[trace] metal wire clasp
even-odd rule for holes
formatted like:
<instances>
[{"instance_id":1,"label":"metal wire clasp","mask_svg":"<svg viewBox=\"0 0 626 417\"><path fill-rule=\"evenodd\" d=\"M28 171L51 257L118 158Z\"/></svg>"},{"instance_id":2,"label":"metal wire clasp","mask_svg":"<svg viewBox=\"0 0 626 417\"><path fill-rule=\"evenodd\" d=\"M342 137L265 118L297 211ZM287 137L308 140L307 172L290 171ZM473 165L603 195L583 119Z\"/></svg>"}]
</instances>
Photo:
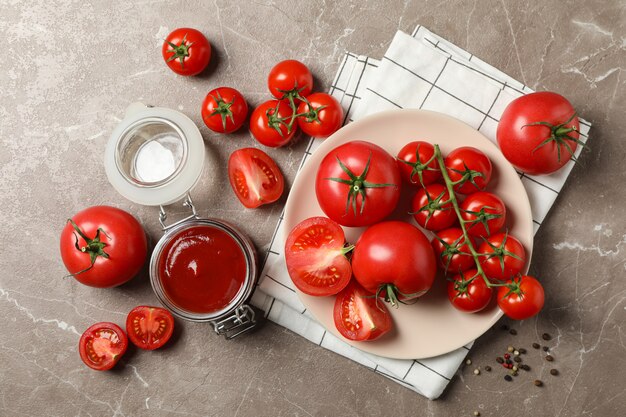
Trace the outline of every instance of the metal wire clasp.
<instances>
[{"instance_id":1,"label":"metal wire clasp","mask_svg":"<svg viewBox=\"0 0 626 417\"><path fill-rule=\"evenodd\" d=\"M167 218L167 214L164 209L165 208L160 204L159 221L163 230L166 231L178 225L191 219L198 218L198 215L195 207L193 204L191 197L188 192L182 206L188 207L192 212L192 214L170 225L166 225L165 222Z\"/></svg>"},{"instance_id":2,"label":"metal wire clasp","mask_svg":"<svg viewBox=\"0 0 626 417\"><path fill-rule=\"evenodd\" d=\"M218 335L224 335L226 339L232 339L254 328L257 324L255 311L251 306L244 304L237 308L233 314L226 318L212 323L215 331Z\"/></svg>"}]
</instances>

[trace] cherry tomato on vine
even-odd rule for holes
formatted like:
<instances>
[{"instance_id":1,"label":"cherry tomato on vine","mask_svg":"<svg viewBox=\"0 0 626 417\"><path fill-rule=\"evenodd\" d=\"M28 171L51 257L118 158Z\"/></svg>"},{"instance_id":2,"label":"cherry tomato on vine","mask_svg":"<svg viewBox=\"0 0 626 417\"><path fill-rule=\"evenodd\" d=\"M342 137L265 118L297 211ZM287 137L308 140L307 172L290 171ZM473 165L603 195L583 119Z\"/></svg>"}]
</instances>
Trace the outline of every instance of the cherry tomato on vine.
<instances>
[{"instance_id":1,"label":"cherry tomato on vine","mask_svg":"<svg viewBox=\"0 0 626 417\"><path fill-rule=\"evenodd\" d=\"M79 353L82 360L87 366L95 370L103 371L111 369L121 358L127 350L128 344L128 340L126 335L122 329L116 324L108 322L100 322L89 327L82 335L79 341Z\"/></svg>"},{"instance_id":2,"label":"cherry tomato on vine","mask_svg":"<svg viewBox=\"0 0 626 417\"><path fill-rule=\"evenodd\" d=\"M339 102L331 95L324 93L315 93L308 96L306 102L302 101L299 105L297 110L297 114L306 114L298 117L298 124L304 133L310 136L319 138L328 137L340 128L343 120L343 110Z\"/></svg>"},{"instance_id":3,"label":"cherry tomato on vine","mask_svg":"<svg viewBox=\"0 0 626 417\"><path fill-rule=\"evenodd\" d=\"M361 141L351 141L333 149L324 157L317 172L315 190L318 202L324 213L334 221L344 226L367 226L380 221L392 213L399 201L401 181L399 170L393 157L380 147L369 142Z\"/></svg>"},{"instance_id":4,"label":"cherry tomato on vine","mask_svg":"<svg viewBox=\"0 0 626 417\"><path fill-rule=\"evenodd\" d=\"M507 281L508 286L499 287L497 293L497 299L498 305L505 315L516 320L523 320L534 316L543 308L544 302L544 289L537 279L531 276L518 276Z\"/></svg>"},{"instance_id":5,"label":"cherry tomato on vine","mask_svg":"<svg viewBox=\"0 0 626 417\"><path fill-rule=\"evenodd\" d=\"M129 312L126 322L126 329L128 337L133 344L142 349L153 350L161 347L171 338L174 328L174 319L171 313L164 308L147 306L137 306Z\"/></svg>"},{"instance_id":6,"label":"cherry tomato on vine","mask_svg":"<svg viewBox=\"0 0 626 417\"><path fill-rule=\"evenodd\" d=\"M243 205L248 208L255 208L261 205L274 202L280 198L284 189L284 178L279 168L272 158L260 149L252 148L243 148L233 152L229 157L228 166L228 173L231 186L236 195Z\"/></svg>"},{"instance_id":7,"label":"cherry tomato on vine","mask_svg":"<svg viewBox=\"0 0 626 417\"><path fill-rule=\"evenodd\" d=\"M420 141L415 141L407 144L397 153L397 162L403 179L407 184L420 185L426 186L435 182L441 177L440 169L436 159L434 157L434 146L428 142Z\"/></svg>"},{"instance_id":8,"label":"cherry tomato on vine","mask_svg":"<svg viewBox=\"0 0 626 417\"><path fill-rule=\"evenodd\" d=\"M464 220L471 223L466 224L468 234L478 237L487 237L498 232L504 226L506 218L506 209L502 200L494 194L482 191L468 195L464 201L460 204L461 215Z\"/></svg>"},{"instance_id":9,"label":"cherry tomato on vine","mask_svg":"<svg viewBox=\"0 0 626 417\"><path fill-rule=\"evenodd\" d=\"M297 123L293 120L293 125L289 128L292 118L293 112L289 104L285 101L269 100L258 106L252 113L250 120L250 131L253 137L260 143L269 147L278 147L286 145L293 137L297 130Z\"/></svg>"},{"instance_id":10,"label":"cherry tomato on vine","mask_svg":"<svg viewBox=\"0 0 626 417\"><path fill-rule=\"evenodd\" d=\"M493 279L504 280L512 277L522 272L526 261L526 252L521 242L513 236L505 232L493 234L485 239L478 249L480 262L482 268L488 278Z\"/></svg>"},{"instance_id":11,"label":"cherry tomato on vine","mask_svg":"<svg viewBox=\"0 0 626 417\"><path fill-rule=\"evenodd\" d=\"M474 313L483 310L489 303L492 297L493 289L488 286L483 278L478 273L476 269L472 269L460 274L456 275L452 281L448 281L447 288L448 299L454 307L461 311L469 313Z\"/></svg>"},{"instance_id":12,"label":"cherry tomato on vine","mask_svg":"<svg viewBox=\"0 0 626 417\"><path fill-rule=\"evenodd\" d=\"M480 150L472 147L461 147L454 150L448 154L444 161L449 178L454 182L460 182L454 185L454 190L459 193L466 194L470 194L485 189L491 178L492 170L492 164L488 157Z\"/></svg>"},{"instance_id":13,"label":"cherry tomato on vine","mask_svg":"<svg viewBox=\"0 0 626 417\"><path fill-rule=\"evenodd\" d=\"M557 170L567 163L574 154L578 145L583 145L579 138L579 120L574 109L568 100L561 95L551 92L536 92L519 97L512 101L505 109L498 124L496 135L499 146L506 159L518 169L526 173L534 175L548 174Z\"/></svg>"},{"instance_id":14,"label":"cherry tomato on vine","mask_svg":"<svg viewBox=\"0 0 626 417\"><path fill-rule=\"evenodd\" d=\"M412 200L411 213L418 224L427 230L436 231L442 230L450 227L456 223L458 219L450 200L450 196L446 187L441 184L436 183L428 185L424 188L419 189Z\"/></svg>"},{"instance_id":15,"label":"cherry tomato on vine","mask_svg":"<svg viewBox=\"0 0 626 417\"><path fill-rule=\"evenodd\" d=\"M406 222L396 221L379 222L365 230L356 243L352 258L352 265L354 277L369 292L385 298L389 302L394 305L401 301L414 299L423 295L430 289L434 280L436 271L436 261L433 249L425 235L415 226Z\"/></svg>"},{"instance_id":16,"label":"cherry tomato on vine","mask_svg":"<svg viewBox=\"0 0 626 417\"><path fill-rule=\"evenodd\" d=\"M273 67L270 72L268 78L268 87L271 93L275 98L280 99L296 98L298 95L304 97L308 96L311 92L313 87L313 78L311 73L306 65L296 60L286 60L280 62Z\"/></svg>"},{"instance_id":17,"label":"cherry tomato on vine","mask_svg":"<svg viewBox=\"0 0 626 417\"><path fill-rule=\"evenodd\" d=\"M171 70L180 75L187 76L197 75L205 69L209 62L211 57L211 45L203 34L196 29L188 28L177 28L167 36L162 47L162 54L166 63Z\"/></svg>"},{"instance_id":18,"label":"cherry tomato on vine","mask_svg":"<svg viewBox=\"0 0 626 417\"><path fill-rule=\"evenodd\" d=\"M141 225L132 215L118 208L107 206L93 206L77 213L66 224L61 234L60 243L60 251L63 262L69 273L78 281L85 285L103 288L118 286L128 281L138 274L145 262L147 255L147 238Z\"/></svg>"},{"instance_id":19,"label":"cherry tomato on vine","mask_svg":"<svg viewBox=\"0 0 626 417\"><path fill-rule=\"evenodd\" d=\"M386 334L392 328L392 322L390 314L386 307L381 303L377 303L377 299L367 292L356 282L352 280L347 287L338 294L335 300L333 312L333 316L336 328L347 339L355 341L365 341L374 340Z\"/></svg>"},{"instance_id":20,"label":"cherry tomato on vine","mask_svg":"<svg viewBox=\"0 0 626 417\"><path fill-rule=\"evenodd\" d=\"M459 227L454 227L437 232L431 243L440 266L444 268L444 272L457 273L463 272L475 266L475 262L466 243L463 232Z\"/></svg>"},{"instance_id":21,"label":"cherry tomato on vine","mask_svg":"<svg viewBox=\"0 0 626 417\"><path fill-rule=\"evenodd\" d=\"M228 87L220 87L210 91L204 99L201 110L202 119L210 130L220 133L231 133L239 129L245 123L248 112L248 106L246 101L242 94L235 89Z\"/></svg>"}]
</instances>

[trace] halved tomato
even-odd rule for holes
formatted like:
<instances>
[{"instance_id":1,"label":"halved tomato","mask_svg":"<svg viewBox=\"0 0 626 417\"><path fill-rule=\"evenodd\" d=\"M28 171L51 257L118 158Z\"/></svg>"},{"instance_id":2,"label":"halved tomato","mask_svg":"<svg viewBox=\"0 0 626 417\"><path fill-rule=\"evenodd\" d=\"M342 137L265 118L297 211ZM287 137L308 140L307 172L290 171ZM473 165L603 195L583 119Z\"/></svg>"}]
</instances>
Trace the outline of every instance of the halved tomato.
<instances>
[{"instance_id":1,"label":"halved tomato","mask_svg":"<svg viewBox=\"0 0 626 417\"><path fill-rule=\"evenodd\" d=\"M230 156L228 163L228 173L231 186L236 195L243 205L248 208L255 208L261 205L272 203L280 198L284 189L284 178L279 168L272 158L261 150L254 148L245 148L234 151Z\"/></svg>"},{"instance_id":2,"label":"halved tomato","mask_svg":"<svg viewBox=\"0 0 626 417\"><path fill-rule=\"evenodd\" d=\"M335 301L333 315L336 328L346 339L357 341L363 341L374 340L382 336L390 330L392 326L392 322L390 314L383 302L368 292L353 279L346 288L338 294Z\"/></svg>"},{"instance_id":3,"label":"halved tomato","mask_svg":"<svg viewBox=\"0 0 626 417\"><path fill-rule=\"evenodd\" d=\"M108 322L99 322L89 327L82 335L79 342L79 350L80 356L84 363L92 369L102 371L111 369L119 360L123 356L127 349L128 341L127 337L123 330L116 324Z\"/></svg>"},{"instance_id":4,"label":"halved tomato","mask_svg":"<svg viewBox=\"0 0 626 417\"><path fill-rule=\"evenodd\" d=\"M336 222L324 217L312 217L301 222L290 232L285 245L285 254L287 267L290 277L298 289L307 294L315 296L326 296L336 294L346 287L350 280L352 273L352 268L346 255L353 247L345 247L345 236L342 228Z\"/></svg>"},{"instance_id":5,"label":"halved tomato","mask_svg":"<svg viewBox=\"0 0 626 417\"><path fill-rule=\"evenodd\" d=\"M171 338L174 328L174 320L172 314L164 308L148 306L137 306L128 314L126 322L126 331L131 342L141 349L152 350L156 349L164 345Z\"/></svg>"}]
</instances>

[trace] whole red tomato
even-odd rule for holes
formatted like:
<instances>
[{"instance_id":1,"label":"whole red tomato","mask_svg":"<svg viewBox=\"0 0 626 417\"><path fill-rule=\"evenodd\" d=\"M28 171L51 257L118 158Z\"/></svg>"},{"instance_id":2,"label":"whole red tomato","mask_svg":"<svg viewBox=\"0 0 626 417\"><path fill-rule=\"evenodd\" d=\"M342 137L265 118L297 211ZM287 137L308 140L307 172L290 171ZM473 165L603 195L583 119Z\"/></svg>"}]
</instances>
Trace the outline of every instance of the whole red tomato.
<instances>
[{"instance_id":1,"label":"whole red tomato","mask_svg":"<svg viewBox=\"0 0 626 417\"><path fill-rule=\"evenodd\" d=\"M350 340L361 341L374 340L384 335L391 329L392 325L391 315L385 306L381 303L377 303L377 299L373 297L356 282L353 280L336 296L333 312L334 323L341 335Z\"/></svg>"},{"instance_id":2,"label":"whole red tomato","mask_svg":"<svg viewBox=\"0 0 626 417\"><path fill-rule=\"evenodd\" d=\"M230 155L228 163L228 174L231 187L242 204L248 208L254 208L274 202L280 198L284 189L284 178L279 168L273 159L260 149L252 148L243 148L235 151Z\"/></svg>"},{"instance_id":3,"label":"whole red tomato","mask_svg":"<svg viewBox=\"0 0 626 417\"><path fill-rule=\"evenodd\" d=\"M286 60L280 62L273 67L270 72L268 78L268 86L271 93L276 99L292 99L298 96L305 97L311 93L313 86L313 78L311 73L306 65L296 60Z\"/></svg>"},{"instance_id":4,"label":"whole red tomato","mask_svg":"<svg viewBox=\"0 0 626 417\"><path fill-rule=\"evenodd\" d=\"M465 240L462 228L454 227L437 232L431 243L437 258L441 267L443 267L445 272L458 273L463 272L475 266L475 261Z\"/></svg>"},{"instance_id":5,"label":"whole red tomato","mask_svg":"<svg viewBox=\"0 0 626 417\"><path fill-rule=\"evenodd\" d=\"M228 87L220 87L210 91L205 98L203 102L201 111L202 119L210 130L220 133L231 133L239 129L245 122L248 111L248 106L246 101L242 94L235 89Z\"/></svg>"},{"instance_id":6,"label":"whole red tomato","mask_svg":"<svg viewBox=\"0 0 626 417\"><path fill-rule=\"evenodd\" d=\"M447 289L448 299L454 307L461 311L472 313L483 310L489 303L491 299L493 291L491 287L487 286L485 280L478 274L477 270L473 269L456 275L453 280L448 282Z\"/></svg>"},{"instance_id":7,"label":"whole red tomato","mask_svg":"<svg viewBox=\"0 0 626 417\"><path fill-rule=\"evenodd\" d=\"M492 172L492 164L488 157L480 150L472 147L463 147L452 150L445 159L445 164L449 178L454 182L459 182L454 185L454 190L459 193L466 194L470 194L485 189L490 180Z\"/></svg>"},{"instance_id":8,"label":"whole red tomato","mask_svg":"<svg viewBox=\"0 0 626 417\"><path fill-rule=\"evenodd\" d=\"M210 44L204 35L196 29L188 28L177 28L167 36L162 47L162 55L168 66L171 70L180 75L187 76L197 75L205 69L209 62L211 57L211 48Z\"/></svg>"},{"instance_id":9,"label":"whole red tomato","mask_svg":"<svg viewBox=\"0 0 626 417\"><path fill-rule=\"evenodd\" d=\"M310 136L319 138L328 137L340 128L343 120L343 110L339 102L331 95L324 93L315 93L308 96L305 101L301 101L296 113L304 115L298 117L298 124L304 133Z\"/></svg>"},{"instance_id":10,"label":"whole red tomato","mask_svg":"<svg viewBox=\"0 0 626 417\"><path fill-rule=\"evenodd\" d=\"M512 101L506 108L502 115L498 124L496 135L500 149L509 162L523 172L534 175L547 174L557 170L567 163L576 150L578 144L583 144L579 139L579 122L576 112L568 100L558 94L551 92L537 92L522 96Z\"/></svg>"},{"instance_id":11,"label":"whole red tomato","mask_svg":"<svg viewBox=\"0 0 626 417\"><path fill-rule=\"evenodd\" d=\"M358 282L369 292L382 296L394 306L400 301L413 299L422 296L430 289L434 280L436 271L436 261L434 253L429 241L417 227L405 222L397 221L386 221L374 225L365 230L356 243L352 259L353 274Z\"/></svg>"},{"instance_id":12,"label":"whole red tomato","mask_svg":"<svg viewBox=\"0 0 626 417\"><path fill-rule=\"evenodd\" d=\"M121 285L137 275L144 264L147 254L147 240L144 230L137 220L130 214L120 209L107 206L94 206L79 212L68 221L61 234L60 249L62 259L69 273L81 283L89 286L105 288Z\"/></svg>"},{"instance_id":13,"label":"whole red tomato","mask_svg":"<svg viewBox=\"0 0 626 417\"><path fill-rule=\"evenodd\" d=\"M460 206L462 218L467 222L467 233L476 237L487 237L499 231L504 226L506 219L506 209L502 200L494 194L482 191L468 195Z\"/></svg>"},{"instance_id":14,"label":"whole red tomato","mask_svg":"<svg viewBox=\"0 0 626 417\"><path fill-rule=\"evenodd\" d=\"M407 144L398 152L397 157L398 166L400 170L403 180L408 184L425 186L435 182L441 177L440 169L436 159L434 157L435 150L433 145L427 142L421 141L415 141Z\"/></svg>"},{"instance_id":15,"label":"whole red tomato","mask_svg":"<svg viewBox=\"0 0 626 417\"><path fill-rule=\"evenodd\" d=\"M290 125L293 113L292 109L287 102L276 100L269 100L258 106L253 112L250 119L250 131L253 137L260 143L269 147L278 147L286 145L293 137L297 130L297 124Z\"/></svg>"},{"instance_id":16,"label":"whole red tomato","mask_svg":"<svg viewBox=\"0 0 626 417\"><path fill-rule=\"evenodd\" d=\"M485 239L478 249L480 262L482 268L486 275L491 279L495 279L502 280L510 278L522 272L526 261L526 252L521 242L513 236L505 232L493 234Z\"/></svg>"},{"instance_id":17,"label":"whole red tomato","mask_svg":"<svg viewBox=\"0 0 626 417\"><path fill-rule=\"evenodd\" d=\"M457 216L450 201L450 196L446 187L438 183L434 183L426 186L418 191L413 198L411 208L413 216L418 224L427 230L436 231L442 230L450 227L458 221Z\"/></svg>"},{"instance_id":18,"label":"whole red tomato","mask_svg":"<svg viewBox=\"0 0 626 417\"><path fill-rule=\"evenodd\" d=\"M497 298L498 305L505 315L516 320L523 320L534 316L543 308L544 302L544 289L537 279L531 276L519 276L507 281L508 286L498 287Z\"/></svg>"},{"instance_id":19,"label":"whole red tomato","mask_svg":"<svg viewBox=\"0 0 626 417\"><path fill-rule=\"evenodd\" d=\"M388 216L395 208L399 200L401 181L399 170L393 157L380 147L369 142L361 141L352 141L339 146L330 151L323 159L317 172L315 190L318 202L321 208L327 216L336 222L344 226L366 226L376 223Z\"/></svg>"},{"instance_id":20,"label":"whole red tomato","mask_svg":"<svg viewBox=\"0 0 626 417\"><path fill-rule=\"evenodd\" d=\"M110 369L119 361L126 351L128 346L128 339L125 333L118 325L108 322L100 322L89 327L81 336L79 343L79 353L82 360L87 366L95 370L101 371L105 371Z\"/></svg>"}]
</instances>

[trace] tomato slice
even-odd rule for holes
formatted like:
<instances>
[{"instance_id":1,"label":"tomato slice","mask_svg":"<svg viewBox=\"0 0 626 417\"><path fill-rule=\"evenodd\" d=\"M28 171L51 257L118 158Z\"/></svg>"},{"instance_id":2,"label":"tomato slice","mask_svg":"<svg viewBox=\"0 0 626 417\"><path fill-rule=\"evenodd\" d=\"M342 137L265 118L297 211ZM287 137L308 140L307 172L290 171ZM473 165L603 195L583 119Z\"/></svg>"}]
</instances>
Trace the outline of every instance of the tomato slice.
<instances>
[{"instance_id":1,"label":"tomato slice","mask_svg":"<svg viewBox=\"0 0 626 417\"><path fill-rule=\"evenodd\" d=\"M243 205L248 208L255 208L261 205L271 203L279 199L283 192L284 188L284 179L280 170L277 165L271 157L261 150L254 148L243 148L232 153L229 159L228 166L228 171L230 183L234 192Z\"/></svg>"},{"instance_id":2,"label":"tomato slice","mask_svg":"<svg viewBox=\"0 0 626 417\"><path fill-rule=\"evenodd\" d=\"M338 294L335 301L333 315L336 328L346 339L357 341L363 341L374 340L384 335L391 329L392 323L390 314L384 304L374 296L359 285L356 281L352 280L346 288Z\"/></svg>"},{"instance_id":3,"label":"tomato slice","mask_svg":"<svg viewBox=\"0 0 626 417\"><path fill-rule=\"evenodd\" d=\"M148 306L137 306L128 314L126 322L126 331L131 342L141 349L152 350L159 348L165 344L171 338L174 328L174 320L172 314L164 308Z\"/></svg>"},{"instance_id":4,"label":"tomato slice","mask_svg":"<svg viewBox=\"0 0 626 417\"><path fill-rule=\"evenodd\" d=\"M125 353L128 345L128 340L126 335L122 329L116 324L108 322L99 322L88 328L82 335L79 342L79 349L80 357L86 365L95 370L105 371L111 369Z\"/></svg>"},{"instance_id":5,"label":"tomato slice","mask_svg":"<svg viewBox=\"0 0 626 417\"><path fill-rule=\"evenodd\" d=\"M285 253L288 272L293 282L300 291L313 296L326 296L336 294L346 287L350 280L352 273L352 269L349 261L345 255L350 249L344 247L345 243L345 236L342 228L336 222L324 217L312 217L301 222L290 232L285 245Z\"/></svg>"}]
</instances>

